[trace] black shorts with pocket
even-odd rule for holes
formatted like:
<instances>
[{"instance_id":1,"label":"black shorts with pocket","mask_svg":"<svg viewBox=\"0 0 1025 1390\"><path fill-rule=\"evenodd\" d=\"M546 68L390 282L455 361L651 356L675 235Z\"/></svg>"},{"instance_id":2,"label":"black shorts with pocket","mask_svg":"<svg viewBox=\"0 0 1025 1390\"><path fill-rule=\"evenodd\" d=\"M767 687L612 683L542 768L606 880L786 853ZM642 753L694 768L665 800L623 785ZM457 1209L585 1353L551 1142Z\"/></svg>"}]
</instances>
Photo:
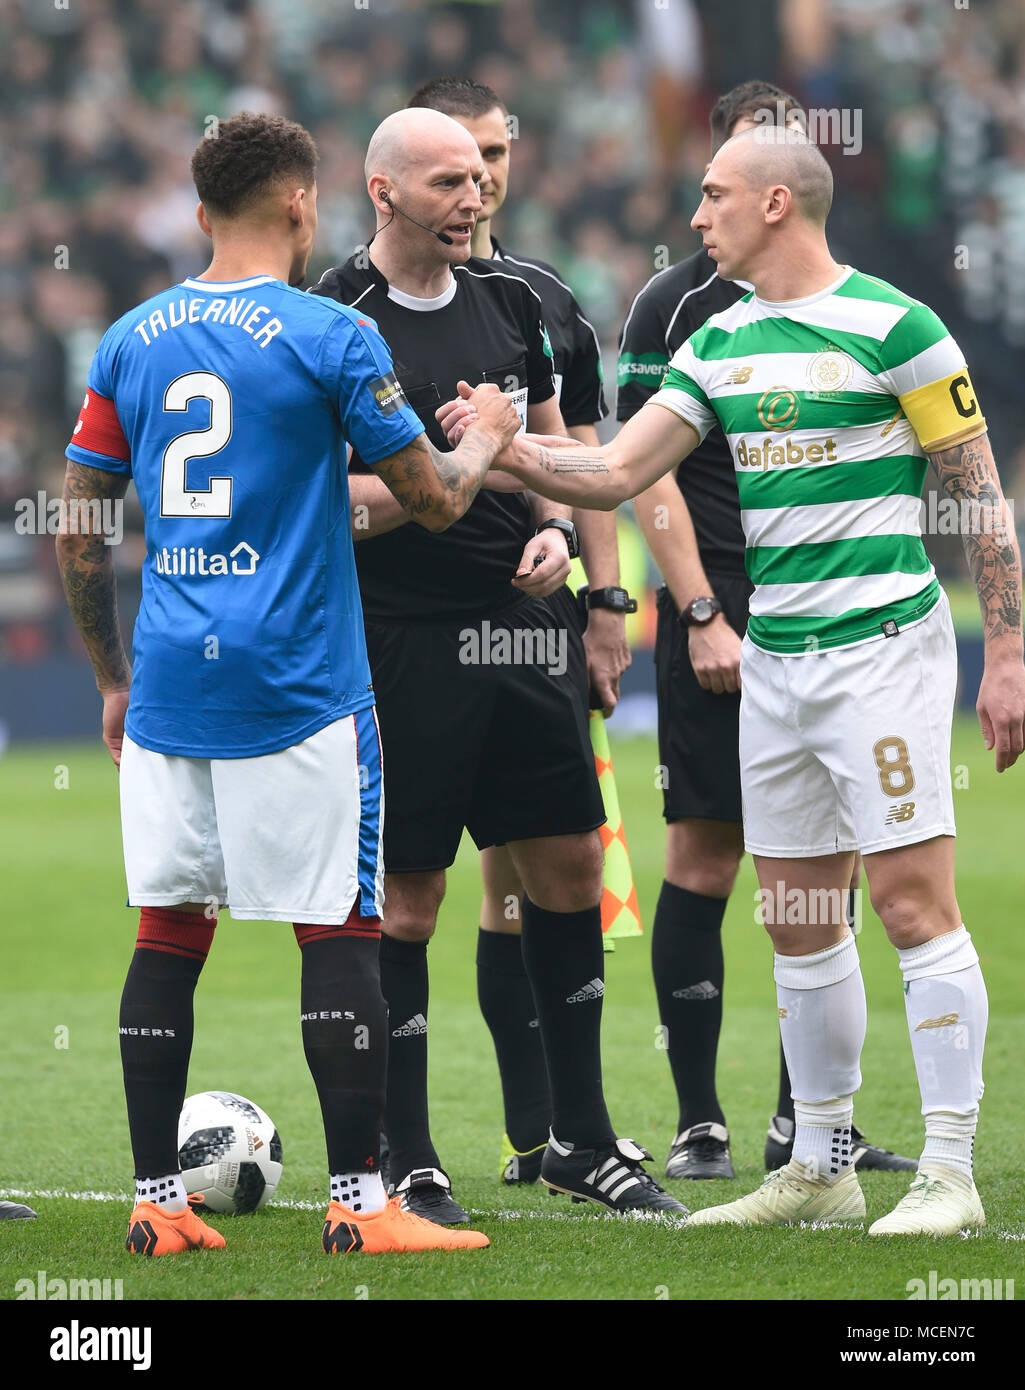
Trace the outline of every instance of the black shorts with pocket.
<instances>
[{"instance_id":1,"label":"black shorts with pocket","mask_svg":"<svg viewBox=\"0 0 1025 1390\"><path fill-rule=\"evenodd\" d=\"M588 732L586 687L579 628L568 605L524 597L488 616L431 622L403 623L366 619L365 627L382 741L385 786L384 851L386 872L416 872L446 868L452 864L465 826L478 848L524 839L587 832L604 823L605 817Z\"/></svg>"},{"instance_id":2,"label":"black shorts with pocket","mask_svg":"<svg viewBox=\"0 0 1025 1390\"><path fill-rule=\"evenodd\" d=\"M718 694L700 687L690 662L687 633L677 620L678 610L666 586L658 591L655 653L658 712L658 736L665 818L668 822L694 818L742 823L739 753L740 692ZM725 618L740 636L746 632L752 583L743 573L708 574L713 592L722 604Z\"/></svg>"}]
</instances>

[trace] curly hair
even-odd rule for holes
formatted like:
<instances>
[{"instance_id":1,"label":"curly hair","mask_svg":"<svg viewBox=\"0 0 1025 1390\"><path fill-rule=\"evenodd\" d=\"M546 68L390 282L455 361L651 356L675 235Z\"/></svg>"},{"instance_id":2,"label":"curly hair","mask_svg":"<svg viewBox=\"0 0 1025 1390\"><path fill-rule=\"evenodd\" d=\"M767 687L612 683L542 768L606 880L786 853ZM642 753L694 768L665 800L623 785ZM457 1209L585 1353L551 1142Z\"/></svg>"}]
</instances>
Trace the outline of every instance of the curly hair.
<instances>
[{"instance_id":1,"label":"curly hair","mask_svg":"<svg viewBox=\"0 0 1025 1390\"><path fill-rule=\"evenodd\" d=\"M231 218L250 209L272 188L292 178L310 186L316 177L317 151L313 139L304 127L278 116L243 111L219 123L201 140L192 157L191 170L199 198L210 213Z\"/></svg>"}]
</instances>

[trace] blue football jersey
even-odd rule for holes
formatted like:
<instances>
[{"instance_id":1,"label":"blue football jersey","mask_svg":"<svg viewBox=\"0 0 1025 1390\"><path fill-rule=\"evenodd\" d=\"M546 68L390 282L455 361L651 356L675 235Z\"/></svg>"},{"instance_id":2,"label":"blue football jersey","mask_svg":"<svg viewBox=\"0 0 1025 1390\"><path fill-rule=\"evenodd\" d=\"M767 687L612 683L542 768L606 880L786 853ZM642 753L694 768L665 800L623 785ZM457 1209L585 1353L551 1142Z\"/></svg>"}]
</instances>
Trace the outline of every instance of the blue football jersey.
<instances>
[{"instance_id":1,"label":"blue football jersey","mask_svg":"<svg viewBox=\"0 0 1025 1390\"><path fill-rule=\"evenodd\" d=\"M294 745L333 721L374 704L350 528L346 442L372 463L397 451L424 431L394 378L389 350L372 320L333 301L307 295L267 275L227 284L188 279L125 314L104 335L92 364L85 403L66 456L81 464L133 476L144 515L146 543L141 604L134 634L134 670L125 732L141 746L168 754L216 759L260 755Z\"/></svg>"}]
</instances>

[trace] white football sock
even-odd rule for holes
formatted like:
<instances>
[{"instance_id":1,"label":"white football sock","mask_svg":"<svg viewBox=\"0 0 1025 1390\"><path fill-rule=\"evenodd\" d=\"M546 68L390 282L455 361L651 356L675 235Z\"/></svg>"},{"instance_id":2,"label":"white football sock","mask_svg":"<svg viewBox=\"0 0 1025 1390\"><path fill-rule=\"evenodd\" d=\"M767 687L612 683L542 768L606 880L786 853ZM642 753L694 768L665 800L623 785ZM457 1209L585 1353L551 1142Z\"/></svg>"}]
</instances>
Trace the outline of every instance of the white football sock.
<instances>
[{"instance_id":1,"label":"white football sock","mask_svg":"<svg viewBox=\"0 0 1025 1390\"><path fill-rule=\"evenodd\" d=\"M798 957L775 955L774 964L781 1033L795 1104L794 1157L813 1165L824 1178L838 1178L850 1164L853 1097L861 1082L859 1063L866 1030L865 994L854 935L847 934L842 941L820 952Z\"/></svg>"},{"instance_id":2,"label":"white football sock","mask_svg":"<svg viewBox=\"0 0 1025 1390\"><path fill-rule=\"evenodd\" d=\"M354 1173L332 1174L330 1178L330 1190L331 1200L339 1202L353 1212L367 1215L384 1208L387 1202L386 1194L380 1172L373 1173Z\"/></svg>"},{"instance_id":3,"label":"white football sock","mask_svg":"<svg viewBox=\"0 0 1025 1390\"><path fill-rule=\"evenodd\" d=\"M795 1120L794 1157L813 1170L814 1175L832 1180L841 1175L852 1163L851 1129L853 1118L853 1095L819 1102L794 1102Z\"/></svg>"},{"instance_id":4,"label":"white football sock","mask_svg":"<svg viewBox=\"0 0 1025 1390\"><path fill-rule=\"evenodd\" d=\"M974 1138L978 1114L962 1115L951 1112L934 1110L926 1114L926 1139L919 1166L942 1167L955 1171L969 1182L973 1182L973 1162Z\"/></svg>"},{"instance_id":5,"label":"white football sock","mask_svg":"<svg viewBox=\"0 0 1025 1390\"><path fill-rule=\"evenodd\" d=\"M982 1060L988 1017L988 1000L978 957L967 929L962 925L958 930L938 936L918 947L897 951L904 980L906 1013L926 1124L926 1143L921 1162L952 1168L970 1180L978 1105L983 1093Z\"/></svg>"},{"instance_id":6,"label":"white football sock","mask_svg":"<svg viewBox=\"0 0 1025 1390\"><path fill-rule=\"evenodd\" d=\"M180 1173L158 1177L136 1178L136 1204L143 1201L156 1203L170 1212L184 1211L188 1206L187 1195Z\"/></svg>"}]
</instances>

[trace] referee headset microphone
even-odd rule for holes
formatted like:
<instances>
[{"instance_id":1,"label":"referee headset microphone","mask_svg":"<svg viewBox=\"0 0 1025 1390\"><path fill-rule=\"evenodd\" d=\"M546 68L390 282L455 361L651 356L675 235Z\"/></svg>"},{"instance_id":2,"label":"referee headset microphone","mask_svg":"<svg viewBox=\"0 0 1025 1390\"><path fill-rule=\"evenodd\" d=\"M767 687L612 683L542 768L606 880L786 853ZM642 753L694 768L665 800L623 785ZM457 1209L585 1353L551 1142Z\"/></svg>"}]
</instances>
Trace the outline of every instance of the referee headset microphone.
<instances>
[{"instance_id":1,"label":"referee headset microphone","mask_svg":"<svg viewBox=\"0 0 1025 1390\"><path fill-rule=\"evenodd\" d=\"M393 215L397 213L415 225L435 235L439 241L446 245L453 245L453 239L444 232L437 231L413 218L392 202L387 190L381 190L379 195L380 201L386 204L391 210Z\"/></svg>"}]
</instances>

